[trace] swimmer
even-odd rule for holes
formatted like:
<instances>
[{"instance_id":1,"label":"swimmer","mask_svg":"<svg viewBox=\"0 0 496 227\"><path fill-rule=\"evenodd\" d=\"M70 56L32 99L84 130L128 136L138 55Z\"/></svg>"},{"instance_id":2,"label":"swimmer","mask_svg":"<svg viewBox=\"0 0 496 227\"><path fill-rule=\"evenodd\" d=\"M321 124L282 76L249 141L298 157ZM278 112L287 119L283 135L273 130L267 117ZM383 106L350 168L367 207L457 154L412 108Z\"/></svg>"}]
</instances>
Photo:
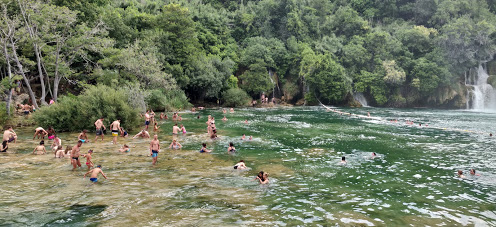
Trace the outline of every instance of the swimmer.
<instances>
[{"instance_id":1,"label":"swimmer","mask_svg":"<svg viewBox=\"0 0 496 227\"><path fill-rule=\"evenodd\" d=\"M183 120L181 115L178 116L178 121L182 121Z\"/></svg>"},{"instance_id":2,"label":"swimmer","mask_svg":"<svg viewBox=\"0 0 496 227\"><path fill-rule=\"evenodd\" d=\"M457 173L458 177L463 178L465 178L464 174L463 176L463 171L462 170L458 170Z\"/></svg>"},{"instance_id":3,"label":"swimmer","mask_svg":"<svg viewBox=\"0 0 496 227\"><path fill-rule=\"evenodd\" d=\"M228 150L227 148L228 153L232 153L237 151L236 150L232 142L230 142L229 145Z\"/></svg>"},{"instance_id":4,"label":"swimmer","mask_svg":"<svg viewBox=\"0 0 496 227\"><path fill-rule=\"evenodd\" d=\"M182 145L180 143L176 142L175 138L170 145L169 148L172 149L181 149L182 147Z\"/></svg>"},{"instance_id":5,"label":"swimmer","mask_svg":"<svg viewBox=\"0 0 496 227\"><path fill-rule=\"evenodd\" d=\"M160 115L160 119L162 120L166 118L165 117L163 111Z\"/></svg>"},{"instance_id":6,"label":"swimmer","mask_svg":"<svg viewBox=\"0 0 496 227\"><path fill-rule=\"evenodd\" d=\"M175 121L176 121L178 116L176 111L174 114L173 112L172 120Z\"/></svg>"},{"instance_id":7,"label":"swimmer","mask_svg":"<svg viewBox=\"0 0 496 227\"><path fill-rule=\"evenodd\" d=\"M83 154L82 156L86 158L86 164L88 168L89 171L90 169L90 168L94 166L93 162L91 161L92 157L91 155L93 152L94 151L90 149L88 152L88 154Z\"/></svg>"},{"instance_id":8,"label":"swimmer","mask_svg":"<svg viewBox=\"0 0 496 227\"><path fill-rule=\"evenodd\" d=\"M149 126L150 122L150 117L151 119L150 113L151 112L147 111L144 116L145 118L145 131L148 131Z\"/></svg>"},{"instance_id":9,"label":"swimmer","mask_svg":"<svg viewBox=\"0 0 496 227\"><path fill-rule=\"evenodd\" d=\"M222 111L224 115L225 113L226 115L227 111L224 107Z\"/></svg>"},{"instance_id":10,"label":"swimmer","mask_svg":"<svg viewBox=\"0 0 496 227\"><path fill-rule=\"evenodd\" d=\"M33 141L37 136L37 139L41 139L40 138L44 139L47 134L48 136L48 132L43 129L42 127L39 127L35 129L35 134L34 132Z\"/></svg>"},{"instance_id":11,"label":"swimmer","mask_svg":"<svg viewBox=\"0 0 496 227\"><path fill-rule=\"evenodd\" d=\"M475 169L470 169L470 175L477 176L482 176L479 174L477 174Z\"/></svg>"},{"instance_id":12,"label":"swimmer","mask_svg":"<svg viewBox=\"0 0 496 227\"><path fill-rule=\"evenodd\" d=\"M87 175L91 173L90 177L90 181L94 183L97 183L97 177L99 173L106 179L108 179L101 169L102 167L103 166L99 165L97 167L87 172L84 176L85 179Z\"/></svg>"},{"instance_id":13,"label":"swimmer","mask_svg":"<svg viewBox=\"0 0 496 227\"><path fill-rule=\"evenodd\" d=\"M154 124L154 131L157 132L160 127L160 125L159 127L156 121Z\"/></svg>"},{"instance_id":14,"label":"swimmer","mask_svg":"<svg viewBox=\"0 0 496 227\"><path fill-rule=\"evenodd\" d=\"M248 124L248 120L246 118L244 122L246 124Z\"/></svg>"},{"instance_id":15,"label":"swimmer","mask_svg":"<svg viewBox=\"0 0 496 227\"><path fill-rule=\"evenodd\" d=\"M192 107L191 110L192 113L196 112L196 108L194 107Z\"/></svg>"},{"instance_id":16,"label":"swimmer","mask_svg":"<svg viewBox=\"0 0 496 227\"><path fill-rule=\"evenodd\" d=\"M204 110L205 107L198 107L199 110Z\"/></svg>"},{"instance_id":17,"label":"swimmer","mask_svg":"<svg viewBox=\"0 0 496 227\"><path fill-rule=\"evenodd\" d=\"M17 137L17 136L12 127L10 125L4 132L3 137L3 141L7 141L9 143L13 141L15 142L13 143L16 143Z\"/></svg>"},{"instance_id":18,"label":"swimmer","mask_svg":"<svg viewBox=\"0 0 496 227\"><path fill-rule=\"evenodd\" d=\"M245 140L245 136L246 137L244 133L241 138L241 140Z\"/></svg>"},{"instance_id":19,"label":"swimmer","mask_svg":"<svg viewBox=\"0 0 496 227\"><path fill-rule=\"evenodd\" d=\"M78 140L82 142L83 143L87 142L88 141L89 143L88 138L86 132L87 134L87 130L84 130L79 134L78 139Z\"/></svg>"},{"instance_id":20,"label":"swimmer","mask_svg":"<svg viewBox=\"0 0 496 227\"><path fill-rule=\"evenodd\" d=\"M228 120L225 115L222 119L223 122L224 120L224 122Z\"/></svg>"},{"instance_id":21,"label":"swimmer","mask_svg":"<svg viewBox=\"0 0 496 227\"><path fill-rule=\"evenodd\" d=\"M234 113L234 109L232 108L230 108L230 113Z\"/></svg>"},{"instance_id":22,"label":"swimmer","mask_svg":"<svg viewBox=\"0 0 496 227\"><path fill-rule=\"evenodd\" d=\"M104 137L104 131L102 131L107 129L106 128L103 122L104 118L102 117L96 121L95 122L94 124L96 128L96 133L95 142L97 142L98 136L100 136L102 141L103 141ZM103 130L102 129L103 127Z\"/></svg>"},{"instance_id":23,"label":"swimmer","mask_svg":"<svg viewBox=\"0 0 496 227\"><path fill-rule=\"evenodd\" d=\"M347 164L347 162L345 156L342 156L341 162L339 163L343 164Z\"/></svg>"},{"instance_id":24,"label":"swimmer","mask_svg":"<svg viewBox=\"0 0 496 227\"><path fill-rule=\"evenodd\" d=\"M491 137L494 135L491 133L488 135Z\"/></svg>"},{"instance_id":25,"label":"swimmer","mask_svg":"<svg viewBox=\"0 0 496 227\"><path fill-rule=\"evenodd\" d=\"M73 169L71 170L75 170L77 167L77 166L81 167L81 164L79 159L80 153L80 148L82 145L82 141L78 141L76 146L73 147L71 151L71 162L73 166Z\"/></svg>"},{"instance_id":26,"label":"swimmer","mask_svg":"<svg viewBox=\"0 0 496 227\"><path fill-rule=\"evenodd\" d=\"M244 160L240 160L235 166L234 164L234 169L245 169L247 168L244 162Z\"/></svg>"},{"instance_id":27,"label":"swimmer","mask_svg":"<svg viewBox=\"0 0 496 227\"><path fill-rule=\"evenodd\" d=\"M121 133L120 129L121 131L120 123L120 119L118 119L111 123L110 127L113 139L113 143L114 145L117 144L117 138L120 133Z\"/></svg>"},{"instance_id":28,"label":"swimmer","mask_svg":"<svg viewBox=\"0 0 496 227\"><path fill-rule=\"evenodd\" d=\"M263 172L264 171L260 171L256 178L254 179L257 180L258 180L260 184L265 184L269 183L268 174Z\"/></svg>"},{"instance_id":29,"label":"swimmer","mask_svg":"<svg viewBox=\"0 0 496 227\"><path fill-rule=\"evenodd\" d=\"M41 151L41 154L46 154L45 146L44 145L44 141L42 140L37 147L34 148L33 153L33 154L37 153L35 154L39 155Z\"/></svg>"},{"instance_id":30,"label":"swimmer","mask_svg":"<svg viewBox=\"0 0 496 227\"><path fill-rule=\"evenodd\" d=\"M198 114L197 119L200 119L201 116L199 115Z\"/></svg>"},{"instance_id":31,"label":"swimmer","mask_svg":"<svg viewBox=\"0 0 496 227\"><path fill-rule=\"evenodd\" d=\"M160 150L160 144L157 135L154 135L154 139L150 142L150 157L151 155L153 159L152 164L153 165L155 165L157 161L158 154Z\"/></svg>"},{"instance_id":32,"label":"swimmer","mask_svg":"<svg viewBox=\"0 0 496 227\"><path fill-rule=\"evenodd\" d=\"M124 144L122 147L122 148L119 149L119 152L126 152L126 153L130 152L130 149L128 145Z\"/></svg>"},{"instance_id":33,"label":"swimmer","mask_svg":"<svg viewBox=\"0 0 496 227\"><path fill-rule=\"evenodd\" d=\"M209 153L213 150L208 150L207 147L206 143L202 143L202 147L200 151L198 152L203 153Z\"/></svg>"},{"instance_id":34,"label":"swimmer","mask_svg":"<svg viewBox=\"0 0 496 227\"><path fill-rule=\"evenodd\" d=\"M371 159L373 159L377 157L376 153L374 152L372 152Z\"/></svg>"},{"instance_id":35,"label":"swimmer","mask_svg":"<svg viewBox=\"0 0 496 227\"><path fill-rule=\"evenodd\" d=\"M253 139L252 135L251 137L250 135L249 140L252 141Z\"/></svg>"},{"instance_id":36,"label":"swimmer","mask_svg":"<svg viewBox=\"0 0 496 227\"><path fill-rule=\"evenodd\" d=\"M54 155L56 155L57 150L62 149L61 143L61 139L57 136L55 134L55 139L54 137L53 142L51 146L51 147L54 152Z\"/></svg>"},{"instance_id":37,"label":"swimmer","mask_svg":"<svg viewBox=\"0 0 496 227\"><path fill-rule=\"evenodd\" d=\"M184 126L181 124L181 126L180 130L181 130L183 134L186 134L187 132Z\"/></svg>"},{"instance_id":38,"label":"swimmer","mask_svg":"<svg viewBox=\"0 0 496 227\"><path fill-rule=\"evenodd\" d=\"M144 130L141 130L139 133L134 136L133 135L133 139L140 137L141 138L150 138L150 136L148 132Z\"/></svg>"},{"instance_id":39,"label":"swimmer","mask_svg":"<svg viewBox=\"0 0 496 227\"><path fill-rule=\"evenodd\" d=\"M172 133L173 135L177 135L180 129L177 125L177 123L173 126L172 130L173 132Z\"/></svg>"},{"instance_id":40,"label":"swimmer","mask_svg":"<svg viewBox=\"0 0 496 227\"><path fill-rule=\"evenodd\" d=\"M367 112L367 116L370 118L371 117L370 112Z\"/></svg>"},{"instance_id":41,"label":"swimmer","mask_svg":"<svg viewBox=\"0 0 496 227\"><path fill-rule=\"evenodd\" d=\"M8 141L4 141L3 140L2 145L0 149L0 152L7 152L8 148Z\"/></svg>"}]
</instances>

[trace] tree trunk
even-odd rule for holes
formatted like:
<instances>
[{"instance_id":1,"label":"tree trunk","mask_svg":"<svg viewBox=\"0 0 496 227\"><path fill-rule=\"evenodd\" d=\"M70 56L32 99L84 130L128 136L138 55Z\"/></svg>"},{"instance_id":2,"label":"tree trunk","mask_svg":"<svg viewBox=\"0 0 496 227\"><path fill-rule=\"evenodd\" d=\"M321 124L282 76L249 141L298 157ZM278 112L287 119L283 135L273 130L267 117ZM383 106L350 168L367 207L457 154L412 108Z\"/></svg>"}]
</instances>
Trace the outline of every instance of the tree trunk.
<instances>
[{"instance_id":1,"label":"tree trunk","mask_svg":"<svg viewBox=\"0 0 496 227\"><path fill-rule=\"evenodd\" d=\"M58 72L59 66L60 49L61 49L59 42L57 42L57 48L55 64L54 82L53 93L53 100L56 101L57 101L58 95L58 91L59 83L61 79Z\"/></svg>"},{"instance_id":2,"label":"tree trunk","mask_svg":"<svg viewBox=\"0 0 496 227\"><path fill-rule=\"evenodd\" d=\"M47 104L45 100L46 96L46 92L45 87L44 77L41 65L41 58L39 48L37 44L33 44L36 56L37 62L38 72L40 81L41 89L42 94L41 95L40 101L42 105L46 105Z\"/></svg>"},{"instance_id":3,"label":"tree trunk","mask_svg":"<svg viewBox=\"0 0 496 227\"><path fill-rule=\"evenodd\" d=\"M4 53L6 60L7 67L7 71L9 78L9 82L11 82L12 76L10 62L9 55L7 49L7 39L5 39L4 45L3 47ZM8 95L7 104L6 102L6 107L7 115L10 116L10 106L12 95L12 88L9 88Z\"/></svg>"},{"instance_id":4,"label":"tree trunk","mask_svg":"<svg viewBox=\"0 0 496 227\"><path fill-rule=\"evenodd\" d=\"M19 59L18 58L16 50L15 43L11 37L11 42L14 59L15 60L21 74L28 90L29 95L35 108L37 109L39 108L37 103L36 98L32 90L28 79L25 74L23 70L23 67Z\"/></svg>"}]
</instances>

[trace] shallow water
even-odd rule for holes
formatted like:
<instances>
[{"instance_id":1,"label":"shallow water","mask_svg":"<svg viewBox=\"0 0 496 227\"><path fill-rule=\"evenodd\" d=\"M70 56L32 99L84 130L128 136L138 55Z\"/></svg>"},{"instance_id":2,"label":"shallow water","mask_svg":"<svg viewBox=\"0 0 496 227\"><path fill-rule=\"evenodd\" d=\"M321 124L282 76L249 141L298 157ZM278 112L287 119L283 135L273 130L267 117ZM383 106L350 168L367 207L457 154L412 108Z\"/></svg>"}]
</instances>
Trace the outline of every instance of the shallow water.
<instances>
[{"instance_id":1,"label":"shallow water","mask_svg":"<svg viewBox=\"0 0 496 227\"><path fill-rule=\"evenodd\" d=\"M225 115L229 120L225 123L220 120L224 114L219 110L207 110L200 112L202 117L199 121L190 113L183 113L183 123L189 133L177 137L184 149L177 151L163 149L171 143L172 121L162 121L159 136L163 148L156 167L152 167L148 149L149 140L119 138L119 145L112 145L108 136L103 142L93 143L93 135L89 136L92 143L84 144L81 150L83 154L89 149L94 149L93 162L102 165L109 181L100 176L98 185L91 185L88 178L83 179L86 167L73 172L68 159L55 159L52 155L30 155L39 140L32 140L32 128L16 129L20 137L17 144L11 146L8 154L0 154L0 175L3 181L0 190L0 223L7 225L69 225L74 226L99 225L114 226L121 225L154 226L175 225L216 226L241 225L292 226L297 225L406 226L496 226L495 137L487 136L495 128L496 114L475 112L420 109L340 109L364 116L369 112L377 120L337 114L318 107L306 108L244 109ZM215 116L220 138L214 142L206 138L206 117L209 113ZM261 187L253 179L259 170L269 172L271 184ZM463 170L467 176L469 168L475 168L482 176L463 179L456 177L456 170ZM77 133L62 133L63 145L75 145ZM242 158L252 170L244 171L233 171L232 166ZM208 141L208 148L215 148L212 154L198 154L203 141ZM117 151L124 142L131 146L131 152L123 155ZM233 155L226 153L229 141L233 141L238 152ZM242 133L254 137L253 141L240 141ZM346 156L348 164L340 165L341 156ZM374 151L380 157L373 159L369 158ZM415 121L415 125L404 124L406 120ZM390 119L398 119L398 123L391 123Z\"/></svg>"}]
</instances>

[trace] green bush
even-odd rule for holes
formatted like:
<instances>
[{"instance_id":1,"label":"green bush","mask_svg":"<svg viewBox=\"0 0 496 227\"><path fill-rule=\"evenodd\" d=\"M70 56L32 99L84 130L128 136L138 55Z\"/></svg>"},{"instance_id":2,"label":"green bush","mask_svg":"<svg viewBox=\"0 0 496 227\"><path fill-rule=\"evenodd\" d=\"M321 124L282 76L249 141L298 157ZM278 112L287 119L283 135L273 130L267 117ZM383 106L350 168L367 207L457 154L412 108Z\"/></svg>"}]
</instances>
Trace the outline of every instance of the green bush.
<instances>
[{"instance_id":1,"label":"green bush","mask_svg":"<svg viewBox=\"0 0 496 227\"><path fill-rule=\"evenodd\" d=\"M150 108L156 111L171 111L182 110L187 109L192 106L189 102L187 97L183 91L179 89L171 90L154 89L150 91L145 100L148 108Z\"/></svg>"},{"instance_id":2,"label":"green bush","mask_svg":"<svg viewBox=\"0 0 496 227\"><path fill-rule=\"evenodd\" d=\"M6 103L0 103L0 125L5 125L7 122L9 118L6 111ZM11 108L11 114L14 114L15 110L16 109Z\"/></svg>"},{"instance_id":3,"label":"green bush","mask_svg":"<svg viewBox=\"0 0 496 227\"><path fill-rule=\"evenodd\" d=\"M222 93L223 100L225 106L235 107L244 106L248 105L251 99L247 93L243 90L239 88L232 88Z\"/></svg>"},{"instance_id":4,"label":"green bush","mask_svg":"<svg viewBox=\"0 0 496 227\"><path fill-rule=\"evenodd\" d=\"M94 122L101 117L105 118L104 123L108 126L113 120L120 119L123 127L127 129L135 127L139 125L138 110L132 107L129 103L124 90L116 90L103 85L97 86L89 86L84 92L78 96L70 95L64 96L58 99L56 103L39 109L33 116L38 125L45 127L52 126L60 131L78 131L84 129L94 129Z\"/></svg>"}]
</instances>

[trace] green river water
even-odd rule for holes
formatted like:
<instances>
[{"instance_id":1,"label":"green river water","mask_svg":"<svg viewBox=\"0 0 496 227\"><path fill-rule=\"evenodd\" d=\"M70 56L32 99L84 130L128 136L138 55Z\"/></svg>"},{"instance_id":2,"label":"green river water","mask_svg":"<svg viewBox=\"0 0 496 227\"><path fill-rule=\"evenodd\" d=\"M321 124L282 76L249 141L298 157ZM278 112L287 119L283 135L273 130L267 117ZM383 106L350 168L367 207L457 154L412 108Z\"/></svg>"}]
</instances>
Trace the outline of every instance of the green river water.
<instances>
[{"instance_id":1,"label":"green river water","mask_svg":"<svg viewBox=\"0 0 496 227\"><path fill-rule=\"evenodd\" d=\"M368 113L381 119L366 119L329 112L320 106L307 108L237 109L235 114L226 114L228 122L221 122L223 115L220 109L201 110L201 119L196 119L192 113L182 113L188 134L177 138L184 148L178 152L165 149L171 142L172 121L161 121L159 136L162 148L156 167L152 167L148 149L149 139L119 138L119 145L112 145L110 135L102 142L94 143L94 133L88 134L91 142L83 145L81 151L94 150L93 158L94 164L101 164L109 180L99 177L99 183L93 186L88 179L82 179L87 166L73 172L68 158L56 159L52 155L31 155L32 150L40 140L32 140L32 132L35 127L15 129L19 136L17 144L11 144L8 154L0 154L0 225L15 226L216 226L406 226L496 226L496 138L488 135L496 132L496 114L463 111L361 108L341 110L364 115ZM214 142L206 137L206 117L209 113L215 117L220 138ZM252 180L260 170L270 173L270 184L261 186ZM77 133L61 133L63 146L76 144ZM232 166L242 158L251 170L245 171L234 170ZM200 154L201 143L206 142L214 151L210 154ZM124 154L116 151L125 143L131 146L131 152ZM233 142L238 152L233 155L227 153L228 142ZM456 176L456 170L463 170L468 178L462 180ZM242 133L254 137L253 141L240 141ZM467 171L474 167L481 176L470 176ZM348 164L340 165L341 156L346 156ZM371 152L376 152L379 157L370 160ZM405 120L415 121L415 126L405 124ZM390 119L398 119L398 123L391 123Z\"/></svg>"}]
</instances>

